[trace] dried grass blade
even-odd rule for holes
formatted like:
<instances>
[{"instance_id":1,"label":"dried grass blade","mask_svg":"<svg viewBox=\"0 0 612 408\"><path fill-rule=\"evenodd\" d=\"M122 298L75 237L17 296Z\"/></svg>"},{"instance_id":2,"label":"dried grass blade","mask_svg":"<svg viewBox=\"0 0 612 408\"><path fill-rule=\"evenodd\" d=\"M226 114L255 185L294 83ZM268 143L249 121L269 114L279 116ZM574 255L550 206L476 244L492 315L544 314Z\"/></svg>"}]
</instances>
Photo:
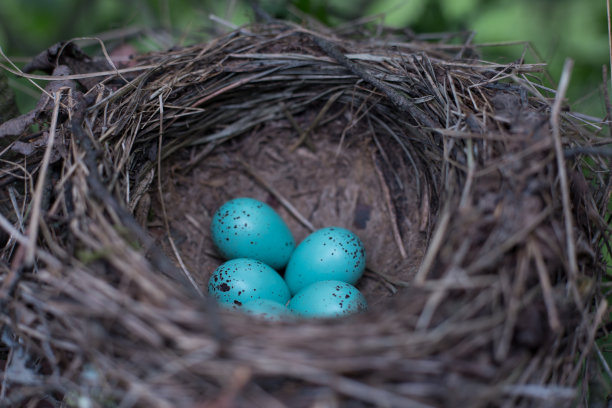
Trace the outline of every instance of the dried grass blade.
<instances>
[{"instance_id":1,"label":"dried grass blade","mask_svg":"<svg viewBox=\"0 0 612 408\"><path fill-rule=\"evenodd\" d=\"M595 339L599 325L602 323L604 316L609 311L608 302L604 298L598 306L594 316L586 321L591 321L591 327L588 333L588 338L586 343L580 354L578 361L583 362L585 361L592 348L595 343ZM583 368L582 364L577 364L572 372L570 376L570 383L574 384L577 380Z\"/></svg>"},{"instance_id":2,"label":"dried grass blade","mask_svg":"<svg viewBox=\"0 0 612 408\"><path fill-rule=\"evenodd\" d=\"M28 235L30 243L26 248L25 261L25 266L29 267L33 265L37 239L39 230L39 225L41 213L41 205L46 178L51 156L54 146L60 103L60 98L63 91L59 89L54 95L54 106L47 144L46 148L40 168L34 193L32 199L33 200L30 221L28 228Z\"/></svg>"},{"instance_id":3,"label":"dried grass blade","mask_svg":"<svg viewBox=\"0 0 612 408\"><path fill-rule=\"evenodd\" d=\"M160 93L158 97L159 101L159 130L158 147L157 151L158 155L157 159L158 189L160 202L162 209L164 225L166 230L167 238L171 246L175 256L183 272L195 290L202 299L204 295L202 291L192 275L187 268L176 246L173 238L170 229L167 213L163 196L163 191L161 181L161 162L162 160L161 155L162 153L164 125L163 121L164 119L164 108L163 97Z\"/></svg>"},{"instance_id":4,"label":"dried grass blade","mask_svg":"<svg viewBox=\"0 0 612 408\"><path fill-rule=\"evenodd\" d=\"M528 249L535 261L536 267L542 290L548 316L549 327L555 332L559 332L562 328L560 321L559 316L554 298L553 290L543 256L537 244L534 240L530 240L528 244Z\"/></svg>"},{"instance_id":5,"label":"dried grass blade","mask_svg":"<svg viewBox=\"0 0 612 408\"><path fill-rule=\"evenodd\" d=\"M312 33L308 33L322 50L350 71L357 75L370 84L384 93L392 102L396 106L402 111L409 113L416 120L418 124L430 128L435 128L437 127L433 120L426 114L420 110L403 94L396 91L384 82L376 78L371 74L366 71L363 67L352 61L345 55L331 42L319 36Z\"/></svg>"},{"instance_id":6,"label":"dried grass blade","mask_svg":"<svg viewBox=\"0 0 612 408\"><path fill-rule=\"evenodd\" d=\"M8 234L20 244L27 248L31 243L30 238L21 234L0 212L0 227L5 230ZM35 246L34 250L37 257L44 262L50 267L54 269L60 269L62 265L60 261L56 259L53 255Z\"/></svg>"},{"instance_id":7,"label":"dried grass blade","mask_svg":"<svg viewBox=\"0 0 612 408\"><path fill-rule=\"evenodd\" d=\"M267 76L283 68L283 66L278 66L268 70L251 75L239 80L229 84L226 86L199 99L193 103L188 107L195 108L220 95L234 89L239 88L239 87L257 79Z\"/></svg>"},{"instance_id":8,"label":"dried grass blade","mask_svg":"<svg viewBox=\"0 0 612 408\"><path fill-rule=\"evenodd\" d=\"M429 246L417 273L414 279L415 284L422 285L425 281L432 267L446 234L450 221L451 213L450 206L446 205L440 213L438 223Z\"/></svg>"},{"instance_id":9,"label":"dried grass blade","mask_svg":"<svg viewBox=\"0 0 612 408\"><path fill-rule=\"evenodd\" d=\"M289 151L292 152L300 146L306 139L311 132L317 127L319 123L331 106L345 91L344 89L339 91L334 94L328 99L323 107L317 114L315 118L309 127L302 133L297 141L293 145L289 147Z\"/></svg>"},{"instance_id":10,"label":"dried grass blade","mask_svg":"<svg viewBox=\"0 0 612 408\"><path fill-rule=\"evenodd\" d=\"M465 270L470 274L476 273L486 268L496 261L506 252L518 244L525 241L529 234L537 228L547 217L551 215L553 211L550 205L534 217L530 224L513 234L502 243L491 250L486 252Z\"/></svg>"},{"instance_id":11,"label":"dried grass blade","mask_svg":"<svg viewBox=\"0 0 612 408\"><path fill-rule=\"evenodd\" d=\"M379 183L381 187L387 208L388 213L395 242L398 247L401 257L405 259L407 255L402 239L397 222L397 217L395 209L392 201L390 192L381 170L378 166L374 151L372 151L372 159L374 168L379 180Z\"/></svg>"},{"instance_id":12,"label":"dried grass blade","mask_svg":"<svg viewBox=\"0 0 612 408\"><path fill-rule=\"evenodd\" d=\"M27 74L17 70L10 68L3 64L0 64L0 68L2 68L16 76L32 80L56 81L75 80L90 78L95 78L105 76L111 76L140 71L148 71L155 68L157 65L144 65L133 67L102 71L80 74L73 74L61 76L49 75Z\"/></svg>"},{"instance_id":13,"label":"dried grass blade","mask_svg":"<svg viewBox=\"0 0 612 408\"><path fill-rule=\"evenodd\" d=\"M573 62L571 59L567 59L565 62L556 96L552 107L550 120L555 151L562 197L563 212L566 240L566 247L569 264L568 276L576 305L586 318L582 300L578 289L576 285L576 281L578 276L578 268L573 225L573 217L571 211L571 207L569 187L561 137L560 122L562 105L568 88Z\"/></svg>"},{"instance_id":14,"label":"dried grass blade","mask_svg":"<svg viewBox=\"0 0 612 408\"><path fill-rule=\"evenodd\" d=\"M312 223L306 218L292 205L290 201L285 198L278 190L262 177L247 163L244 160L240 159L239 162L250 175L273 195L298 221L312 232L316 229Z\"/></svg>"}]
</instances>

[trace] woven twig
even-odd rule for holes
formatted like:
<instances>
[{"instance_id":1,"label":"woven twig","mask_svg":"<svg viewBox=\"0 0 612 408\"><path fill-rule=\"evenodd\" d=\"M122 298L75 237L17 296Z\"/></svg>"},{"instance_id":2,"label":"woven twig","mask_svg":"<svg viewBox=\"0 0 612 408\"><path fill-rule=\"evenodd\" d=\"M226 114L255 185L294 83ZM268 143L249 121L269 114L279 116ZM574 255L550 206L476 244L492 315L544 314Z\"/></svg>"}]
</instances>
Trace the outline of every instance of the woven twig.
<instances>
[{"instance_id":1,"label":"woven twig","mask_svg":"<svg viewBox=\"0 0 612 408\"><path fill-rule=\"evenodd\" d=\"M544 64L500 64L455 56L476 54L471 42L455 46L384 32L383 37L359 36L368 26L355 27L355 36L311 32L302 27L273 22L236 31L202 44L139 56L129 66L97 73L73 71L68 77L32 76L49 80L100 80L84 94L55 93L56 113L42 105L37 121L42 133L19 133L28 146L12 141L1 164L0 185L10 187L18 213L3 212L0 225L12 238L2 248L2 341L8 354L1 394L9 406L52 395L69 402L84 397L100 405L141 406L311 406L316 403L410 407L475 406L569 406L575 398L578 377L606 308L598 287L604 270L600 248L610 235L604 219L609 167L605 152L590 156L606 139L597 124L587 125L562 108L564 93L534 79ZM393 295L379 301L366 313L343 320L268 323L225 311L194 294L193 285L206 281L206 271L189 279L171 263L181 250L172 235L173 250L165 254L134 216L151 199L163 198L175 163L188 175L221 153L231 169L244 171L310 229L319 224L298 210L300 198L286 194L264 178L275 170L250 168L239 149L273 126L285 126L284 136L264 139L285 154L319 155L313 135L336 123L344 130L331 143L335 157L364 144L383 210L394 226L389 247L390 266L371 268L366 277ZM408 235L419 238L426 251L420 255L414 268L400 263ZM206 226L192 216L185 221L197 228L206 243ZM416 215L409 214L407 191L414 191ZM35 235L17 220L36 226ZM164 217L176 209L167 204Z\"/></svg>"}]
</instances>

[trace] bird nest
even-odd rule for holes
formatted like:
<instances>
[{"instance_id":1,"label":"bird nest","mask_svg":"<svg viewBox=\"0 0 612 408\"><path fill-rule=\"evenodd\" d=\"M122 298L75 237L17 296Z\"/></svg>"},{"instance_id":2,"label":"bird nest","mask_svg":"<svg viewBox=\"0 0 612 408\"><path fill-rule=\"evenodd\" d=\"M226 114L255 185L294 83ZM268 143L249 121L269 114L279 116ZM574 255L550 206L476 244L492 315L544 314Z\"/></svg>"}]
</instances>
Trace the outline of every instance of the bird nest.
<instances>
[{"instance_id":1,"label":"bird nest","mask_svg":"<svg viewBox=\"0 0 612 408\"><path fill-rule=\"evenodd\" d=\"M556 92L541 81L544 64L499 64L480 60L469 41L456 45L386 30L371 32L364 25L345 33L278 22L243 28L198 45L138 56L120 66L86 55L70 42L56 45L35 58L27 69L53 73L36 109L0 126L3 155L0 174L3 230L1 311L4 370L1 394L9 406L44 400L82 406L310 407L314 406L459 407L569 406L583 396L589 355L607 306L599 287L605 269L601 248L609 233L604 219L609 187L606 161L592 152L603 139L600 128L586 123L564 105L564 88ZM336 225L351 229L365 242L368 269L358 285L370 303L368 312L342 319L271 322L218 308L202 288L220 261L209 235L210 217L222 202L238 196L251 196L271 204L289 224L298 242L314 228Z\"/></svg>"}]
</instances>

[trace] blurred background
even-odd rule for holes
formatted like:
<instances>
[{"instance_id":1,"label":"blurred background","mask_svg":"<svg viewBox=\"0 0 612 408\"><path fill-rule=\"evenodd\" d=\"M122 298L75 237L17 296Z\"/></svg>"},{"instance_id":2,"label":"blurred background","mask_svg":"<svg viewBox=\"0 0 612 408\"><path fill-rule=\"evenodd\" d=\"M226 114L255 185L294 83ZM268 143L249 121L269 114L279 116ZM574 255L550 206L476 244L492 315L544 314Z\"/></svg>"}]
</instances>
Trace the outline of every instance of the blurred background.
<instances>
[{"instance_id":1,"label":"blurred background","mask_svg":"<svg viewBox=\"0 0 612 408\"><path fill-rule=\"evenodd\" d=\"M369 16L380 16L376 20L395 27L408 29L418 33L446 32L474 30L474 43L530 42L543 61L548 62L551 78L558 80L566 56L574 59L575 65L568 95L575 110L601 117L604 111L602 91L602 66L609 64L609 51L607 35L606 0L351 0L260 0L259 4L266 12L275 17L299 20L306 15L333 26ZM96 36L109 41L127 36L139 51L158 50L177 44L205 40L211 36L254 20L250 0L230 0L222 2L213 0L0 0L0 45L8 57L19 65L55 42L76 37ZM525 44L486 47L482 52L485 59L507 62L519 59L525 50ZM19 110L26 110L35 102L37 92L30 89L27 82L10 78L10 85L18 91Z\"/></svg>"}]
</instances>

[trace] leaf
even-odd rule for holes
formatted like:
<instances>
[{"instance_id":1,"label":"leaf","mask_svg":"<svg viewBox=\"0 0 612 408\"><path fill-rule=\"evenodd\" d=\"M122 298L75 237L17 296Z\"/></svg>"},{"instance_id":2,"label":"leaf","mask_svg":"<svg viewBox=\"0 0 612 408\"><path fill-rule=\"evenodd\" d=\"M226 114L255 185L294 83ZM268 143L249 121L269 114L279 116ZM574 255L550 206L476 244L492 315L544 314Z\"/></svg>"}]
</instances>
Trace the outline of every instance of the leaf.
<instances>
[{"instance_id":1,"label":"leaf","mask_svg":"<svg viewBox=\"0 0 612 408\"><path fill-rule=\"evenodd\" d=\"M463 20L471 14L477 12L480 0L439 0L443 15L448 19L453 20Z\"/></svg>"},{"instance_id":2,"label":"leaf","mask_svg":"<svg viewBox=\"0 0 612 408\"><path fill-rule=\"evenodd\" d=\"M0 71L0 123L16 116L19 114L15 100L15 95L12 88L9 86L7 78L5 74Z\"/></svg>"},{"instance_id":3,"label":"leaf","mask_svg":"<svg viewBox=\"0 0 612 408\"><path fill-rule=\"evenodd\" d=\"M531 28L538 24L538 20L534 13L528 13L524 4L520 2L511 2L501 6L486 9L478 15L473 23L473 28L476 32L475 42L530 41L534 38L531 34Z\"/></svg>"},{"instance_id":4,"label":"leaf","mask_svg":"<svg viewBox=\"0 0 612 408\"><path fill-rule=\"evenodd\" d=\"M412 23L418 20L422 15L426 7L430 0L382 0L380 1L372 2L366 11L366 15L384 14L384 21L386 25L399 28L407 27Z\"/></svg>"},{"instance_id":5,"label":"leaf","mask_svg":"<svg viewBox=\"0 0 612 408\"><path fill-rule=\"evenodd\" d=\"M19 135L24 132L27 127L33 123L35 117L38 112L36 109L25 114L9 120L1 124L0 125L0 139L9 136L15 136ZM1 142L0 146L4 146Z\"/></svg>"},{"instance_id":6,"label":"leaf","mask_svg":"<svg viewBox=\"0 0 612 408\"><path fill-rule=\"evenodd\" d=\"M52 105L52 100L43 92L34 110L0 124L0 140L9 136L19 136L29 125L33 124L37 115ZM61 88L68 87L74 90L75 86L74 82L70 80L59 80L57 81L51 81L45 88L49 94L53 94ZM60 66L52 73L56 76L66 75L70 73L66 66Z\"/></svg>"}]
</instances>

